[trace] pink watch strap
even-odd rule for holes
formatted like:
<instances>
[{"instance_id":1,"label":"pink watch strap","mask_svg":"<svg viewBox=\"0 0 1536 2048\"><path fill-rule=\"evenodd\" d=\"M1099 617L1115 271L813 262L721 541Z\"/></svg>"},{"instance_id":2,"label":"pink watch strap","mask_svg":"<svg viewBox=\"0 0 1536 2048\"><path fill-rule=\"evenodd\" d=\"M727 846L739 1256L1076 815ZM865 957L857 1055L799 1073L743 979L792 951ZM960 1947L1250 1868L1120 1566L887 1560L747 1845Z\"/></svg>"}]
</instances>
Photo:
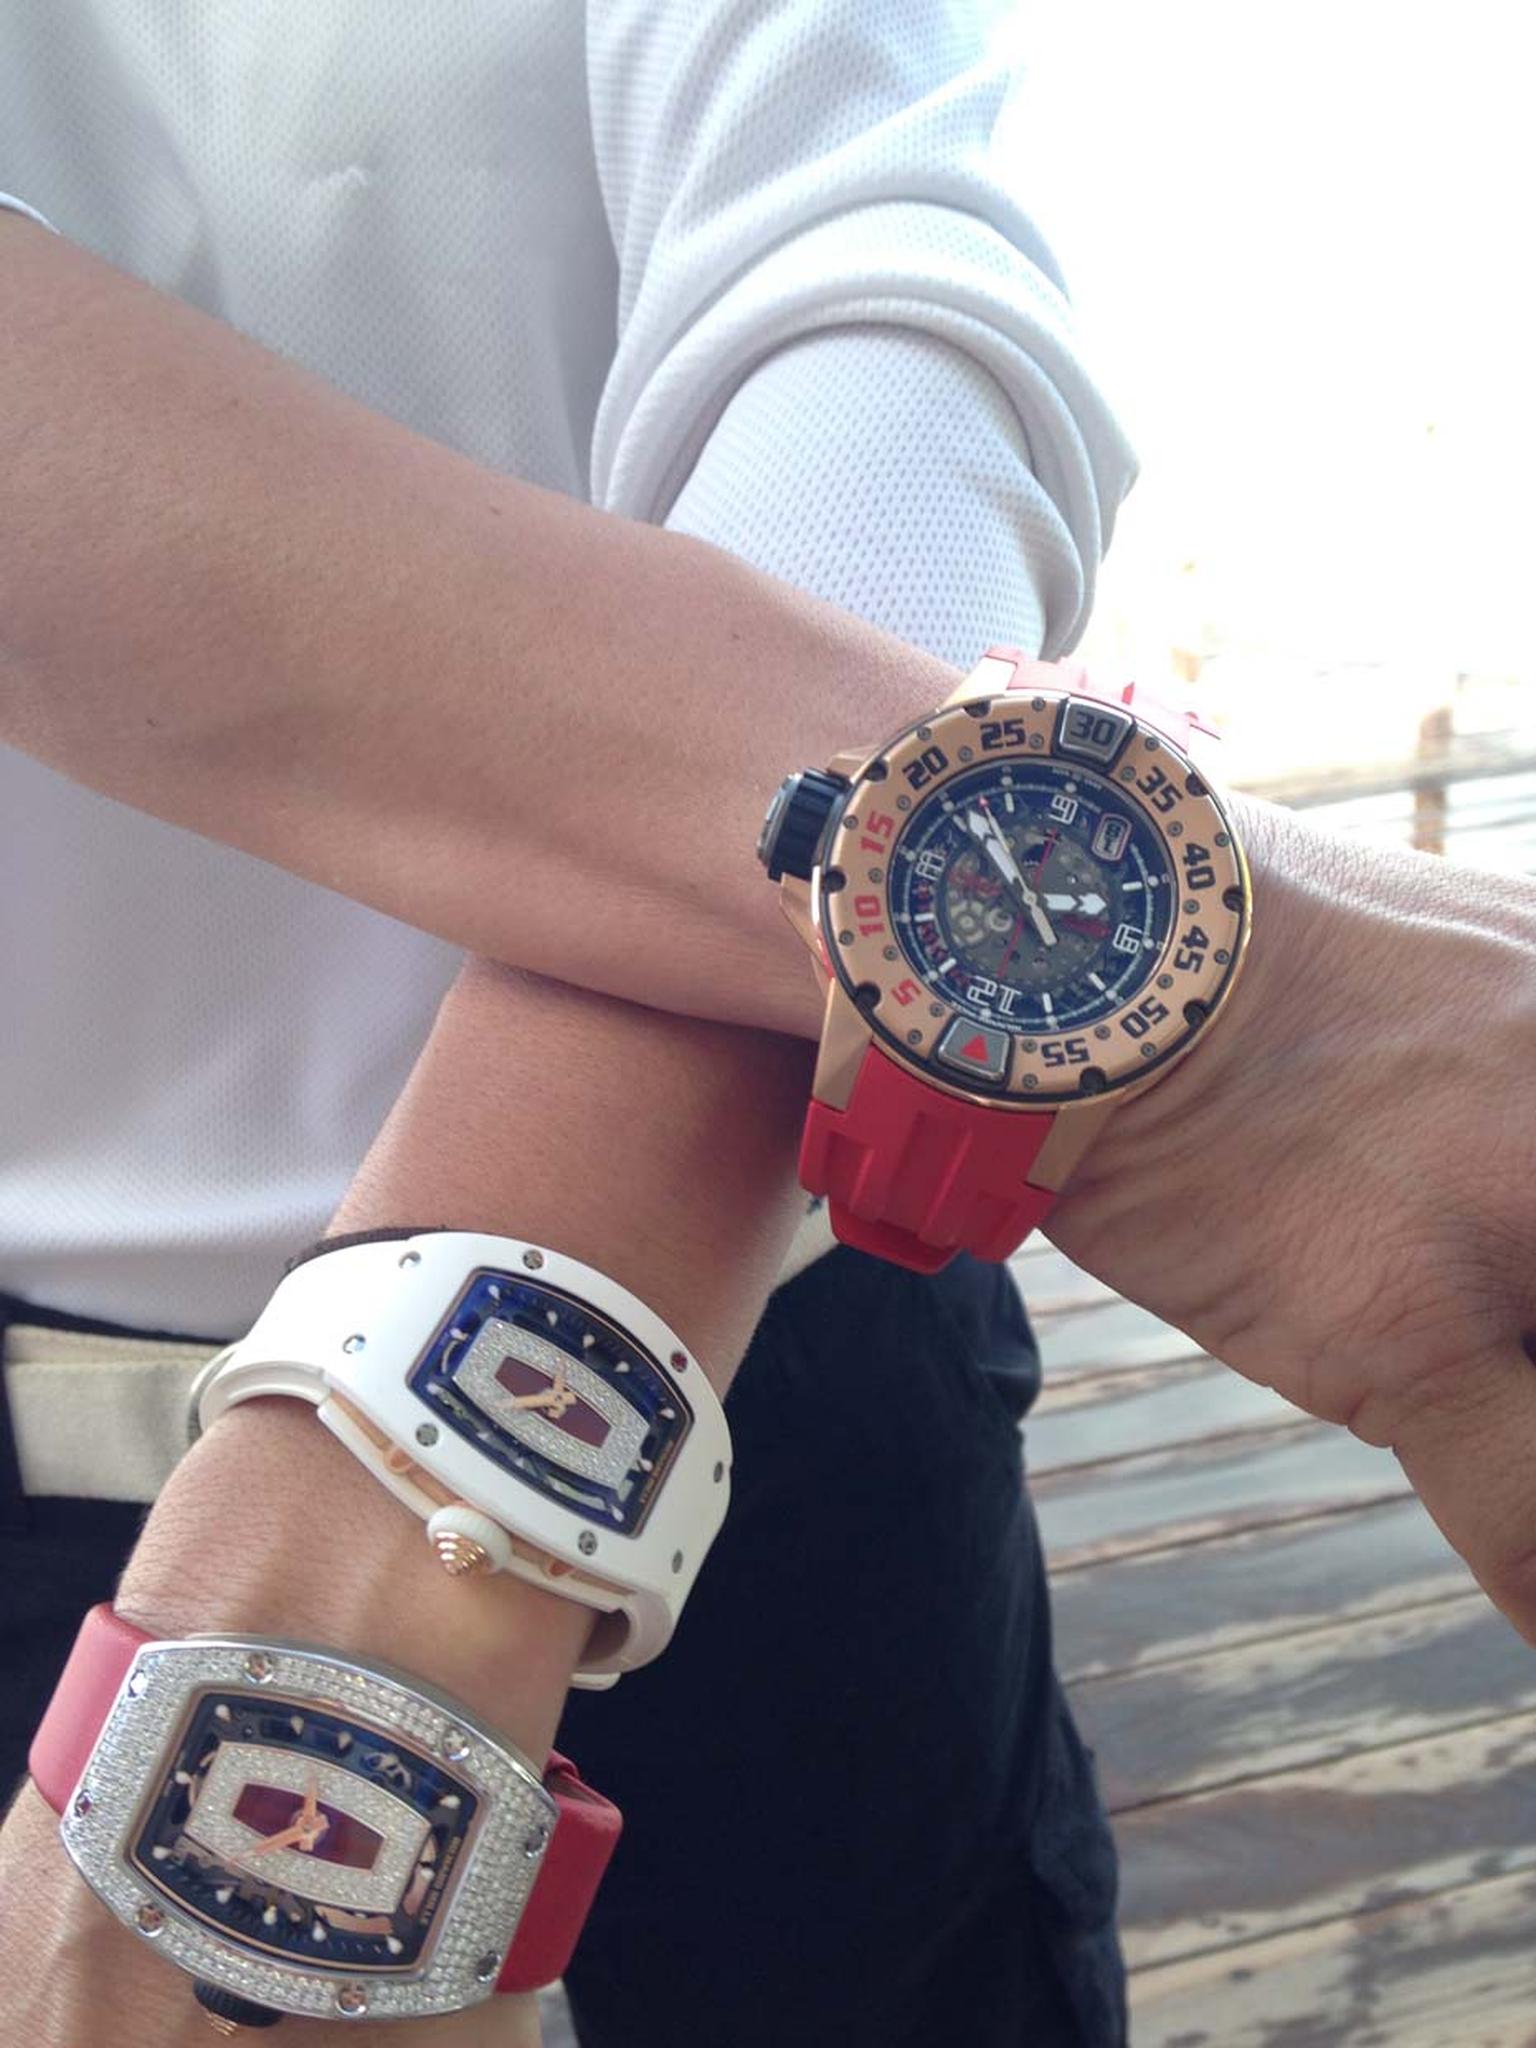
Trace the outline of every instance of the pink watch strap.
<instances>
[{"instance_id":1,"label":"pink watch strap","mask_svg":"<svg viewBox=\"0 0 1536 2048\"><path fill-rule=\"evenodd\" d=\"M544 1779L545 1788L558 1803L558 1819L496 1986L500 1992L530 1992L556 1980L564 1973L623 1825L618 1809L584 1784L569 1760L551 1752ZM101 1729L136 1654L151 1638L101 1603L88 1612L33 1741L29 1761L32 1778L49 1805L61 1813L79 1781Z\"/></svg>"},{"instance_id":2,"label":"pink watch strap","mask_svg":"<svg viewBox=\"0 0 1536 2048\"><path fill-rule=\"evenodd\" d=\"M1054 1123L1054 1113L974 1104L943 1093L871 1043L863 1058L847 1103L840 1109L813 1099L807 1114L800 1155L800 1181L810 1192L827 1196L833 1231L841 1242L920 1272L936 1272L961 1249L994 1262L1008 1257L1052 1209L1055 1193L1029 1185L1027 1176ZM1064 691L1124 707L1186 749L1193 731L1208 731L1196 715L1150 697L1135 681L1110 690L1094 682L1080 665L1042 662L1009 647L992 647L985 658L1014 664L1006 692Z\"/></svg>"}]
</instances>

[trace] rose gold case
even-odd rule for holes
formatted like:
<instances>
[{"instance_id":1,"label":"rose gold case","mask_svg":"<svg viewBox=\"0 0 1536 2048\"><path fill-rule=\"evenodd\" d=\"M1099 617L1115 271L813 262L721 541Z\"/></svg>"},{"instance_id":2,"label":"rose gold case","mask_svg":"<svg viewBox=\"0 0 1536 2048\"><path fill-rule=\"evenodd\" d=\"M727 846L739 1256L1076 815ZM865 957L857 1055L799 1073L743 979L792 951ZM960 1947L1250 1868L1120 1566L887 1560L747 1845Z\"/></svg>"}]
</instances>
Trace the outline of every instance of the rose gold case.
<instances>
[{"instance_id":1,"label":"rose gold case","mask_svg":"<svg viewBox=\"0 0 1536 2048\"><path fill-rule=\"evenodd\" d=\"M866 1049L873 1040L938 1091L1002 1111L1062 1111L1029 1179L1045 1188L1060 1185L1112 1109L1159 1080L1208 1030L1230 997L1249 936L1251 903L1248 867L1232 823L1192 759L1163 734L1140 719L1108 771L1056 750L1058 715L1069 691L999 696L986 691L984 664L937 713L873 750L844 752L827 766L852 782L821 864L808 884L788 875L781 884L783 908L830 977L813 1094L831 1107L845 1107ZM1203 886L1185 889L1166 944L1137 996L1082 1032L1014 1036L1007 1074L997 1089L973 1089L934 1062L934 1049L956 1010L923 982L897 941L889 902L891 859L911 812L983 762L1023 763L1055 754L1086 779L1111 783L1120 802L1138 813L1164 841L1173 870L1187 877L1182 848L1198 844L1209 856L1195 871ZM1181 934L1198 923L1210 939L1202 967L1180 966ZM905 771L936 745L948 763L912 794ZM1167 1017L1133 1037L1124 1021L1153 999ZM983 750L982 728L1007 720L1009 739ZM1087 1047L1087 1063L1055 1064L1068 1040ZM1171 807L1159 812L1144 782Z\"/></svg>"}]
</instances>

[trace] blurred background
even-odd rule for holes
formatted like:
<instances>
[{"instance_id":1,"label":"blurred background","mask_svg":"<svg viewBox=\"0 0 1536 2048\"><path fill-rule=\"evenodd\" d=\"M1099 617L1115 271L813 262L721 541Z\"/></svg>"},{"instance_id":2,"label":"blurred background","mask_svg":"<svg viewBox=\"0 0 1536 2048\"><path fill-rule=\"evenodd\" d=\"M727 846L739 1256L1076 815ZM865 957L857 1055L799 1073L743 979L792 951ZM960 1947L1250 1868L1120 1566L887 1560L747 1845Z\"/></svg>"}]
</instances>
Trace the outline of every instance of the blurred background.
<instances>
[{"instance_id":1,"label":"blurred background","mask_svg":"<svg viewBox=\"0 0 1536 2048\"><path fill-rule=\"evenodd\" d=\"M1186 677L1223 721L1230 779L1306 806L1336 828L1536 873L1536 632L1528 609L1536 416L1532 401L1530 9L1516 5L1294 0L1284 10L1208 0L1047 0L1019 10L1033 89L1009 117L1022 194L1065 268L1093 364L1139 449L1144 469L1116 530L1083 656L1102 670ZM1486 1600L1412 1495L1392 1454L1302 1414L1073 1267L1037 1235L1014 1260L1047 1366L1024 1446L1052 1578L1057 1658L1116 1823L1135 2048L1531 2048L1536 2041L1536 1657Z\"/></svg>"},{"instance_id":2,"label":"blurred background","mask_svg":"<svg viewBox=\"0 0 1536 2048\"><path fill-rule=\"evenodd\" d=\"M1536 471L1536 300L1531 281L1530 9L1502 0L1459 5L1299 0L1281 10L1213 0L1045 0L1020 12L1033 88L1013 111L1007 141L1023 165L1022 191L1062 262L1095 365L1144 464L1111 549L1084 658L1150 675L1173 664L1222 718L1231 779L1310 804L1333 792L1352 796L1328 820L1379 839L1416 839L1480 864L1536 868L1536 629L1529 604L1533 527L1528 481Z\"/></svg>"}]
</instances>

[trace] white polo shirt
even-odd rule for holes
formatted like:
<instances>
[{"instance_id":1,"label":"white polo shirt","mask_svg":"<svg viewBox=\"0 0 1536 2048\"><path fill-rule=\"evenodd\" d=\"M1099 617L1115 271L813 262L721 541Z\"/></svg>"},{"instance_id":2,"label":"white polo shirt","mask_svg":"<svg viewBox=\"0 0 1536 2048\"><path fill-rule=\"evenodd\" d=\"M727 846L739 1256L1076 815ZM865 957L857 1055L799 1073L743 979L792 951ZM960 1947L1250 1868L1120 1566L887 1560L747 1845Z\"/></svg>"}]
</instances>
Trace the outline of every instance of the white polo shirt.
<instances>
[{"instance_id":1,"label":"white polo shirt","mask_svg":"<svg viewBox=\"0 0 1536 2048\"><path fill-rule=\"evenodd\" d=\"M0 11L0 182L68 236L302 362L359 400L492 466L620 512L697 533L964 666L995 639L1066 652L1082 631L1115 510L1135 474L1132 452L1080 360L1062 283L994 133L1016 76L1011 0L777 0L461 0L440 9L412 0L120 0L91 9L9 0ZM0 748L0 1288L53 1308L214 1337L246 1328L296 1247L318 1234L403 1083L460 962L458 950L240 854L142 816Z\"/></svg>"}]
</instances>

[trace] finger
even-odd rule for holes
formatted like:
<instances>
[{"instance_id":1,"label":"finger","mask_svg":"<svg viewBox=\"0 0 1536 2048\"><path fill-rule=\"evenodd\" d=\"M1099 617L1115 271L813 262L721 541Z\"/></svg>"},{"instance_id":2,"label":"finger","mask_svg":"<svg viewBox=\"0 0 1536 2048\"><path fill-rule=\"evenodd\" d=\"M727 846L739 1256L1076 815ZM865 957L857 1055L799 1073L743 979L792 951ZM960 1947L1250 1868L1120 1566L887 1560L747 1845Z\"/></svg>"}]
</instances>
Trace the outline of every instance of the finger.
<instances>
[{"instance_id":1,"label":"finger","mask_svg":"<svg viewBox=\"0 0 1536 2048\"><path fill-rule=\"evenodd\" d=\"M1446 1538L1467 1562L1483 1588L1528 1640L1536 1643L1536 1369L1522 1348L1515 1346L1468 1362L1458 1370L1437 1375L1424 1399L1410 1412L1393 1447L1408 1477Z\"/></svg>"}]
</instances>

